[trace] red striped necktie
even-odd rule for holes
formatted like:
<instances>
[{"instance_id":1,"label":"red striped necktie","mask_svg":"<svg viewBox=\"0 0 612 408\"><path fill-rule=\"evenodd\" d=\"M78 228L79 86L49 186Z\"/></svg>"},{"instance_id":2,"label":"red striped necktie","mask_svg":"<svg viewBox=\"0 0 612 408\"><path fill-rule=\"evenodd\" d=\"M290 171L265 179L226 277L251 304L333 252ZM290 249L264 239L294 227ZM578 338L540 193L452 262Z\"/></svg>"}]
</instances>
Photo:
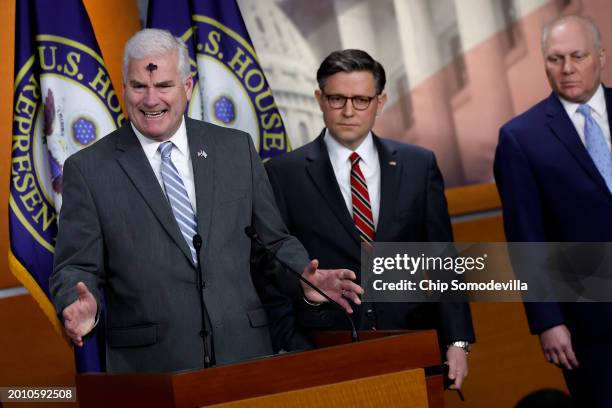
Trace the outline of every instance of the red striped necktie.
<instances>
[{"instance_id":1,"label":"red striped necktie","mask_svg":"<svg viewBox=\"0 0 612 408\"><path fill-rule=\"evenodd\" d=\"M358 229L361 241L369 243L375 240L375 229L373 219L373 215L371 207L367 184L359 165L361 158L355 151L350 155L351 167L351 194L352 200L353 218L356 228Z\"/></svg>"}]
</instances>

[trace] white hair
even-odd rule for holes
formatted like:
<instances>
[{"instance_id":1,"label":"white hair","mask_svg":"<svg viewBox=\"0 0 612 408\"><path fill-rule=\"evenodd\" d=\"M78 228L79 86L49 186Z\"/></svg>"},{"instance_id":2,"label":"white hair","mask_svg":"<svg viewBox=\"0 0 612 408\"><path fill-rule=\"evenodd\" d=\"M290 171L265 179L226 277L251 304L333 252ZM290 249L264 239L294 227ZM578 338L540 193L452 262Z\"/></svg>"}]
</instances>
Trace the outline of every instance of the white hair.
<instances>
[{"instance_id":1,"label":"white hair","mask_svg":"<svg viewBox=\"0 0 612 408\"><path fill-rule=\"evenodd\" d=\"M601 48L601 36L600 31L595 22L591 18L583 16L573 15L566 15L555 19L544 26L541 35L541 48L543 53L545 52L546 46L550 32L557 26L563 23L573 20L579 23L590 33L594 48L599 51Z\"/></svg>"},{"instance_id":2,"label":"white hair","mask_svg":"<svg viewBox=\"0 0 612 408\"><path fill-rule=\"evenodd\" d=\"M123 62L123 77L124 83L127 79L128 64L130 59L142 59L151 56L158 56L176 52L178 53L178 63L177 68L182 80L186 80L191 74L190 70L189 55L188 50L184 42L180 38L174 37L168 30L154 29L143 29L132 36L127 42L124 49Z\"/></svg>"}]
</instances>

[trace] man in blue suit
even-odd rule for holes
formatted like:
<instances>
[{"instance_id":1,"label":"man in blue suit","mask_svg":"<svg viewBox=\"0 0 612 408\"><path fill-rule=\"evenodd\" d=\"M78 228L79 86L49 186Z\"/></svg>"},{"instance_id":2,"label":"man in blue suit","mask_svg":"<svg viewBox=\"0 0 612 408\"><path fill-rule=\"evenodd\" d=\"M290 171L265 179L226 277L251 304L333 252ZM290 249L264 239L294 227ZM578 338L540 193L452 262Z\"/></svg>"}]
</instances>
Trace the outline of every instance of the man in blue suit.
<instances>
[{"instance_id":1,"label":"man in blue suit","mask_svg":"<svg viewBox=\"0 0 612 408\"><path fill-rule=\"evenodd\" d=\"M266 166L281 214L290 232L300 240L311 256L316 256L321 266L350 268L359 274L361 245L372 241L389 242L452 241L452 232L444 192L443 180L432 152L416 146L403 144L379 138L371 130L386 100L384 92L385 74L383 67L363 50L344 50L331 53L322 63L317 72L319 88L315 92L326 127L317 139L295 151L270 160ZM354 306L354 321L359 330L437 328L449 367L449 377L455 382L453 387L460 388L467 371L466 351L474 336L469 308L465 303L370 303ZM303 318L294 323L290 307L279 307L278 302L269 311L275 324L272 329L279 347L286 349L305 348L307 344L297 342L303 332L314 327L333 330L349 329L345 318L329 305L311 306L315 319ZM304 308L303 303L293 306L299 310Z\"/></svg>"},{"instance_id":2,"label":"man in blue suit","mask_svg":"<svg viewBox=\"0 0 612 408\"><path fill-rule=\"evenodd\" d=\"M542 49L547 77L554 93L502 127L494 165L497 186L502 200L507 241L550 242L612 242L612 155L610 151L610 117L612 106L612 90L601 85L601 73L606 59L598 29L591 20L576 16L564 16L548 24L542 32ZM588 303L526 303L525 307L531 332L539 335L542 349L547 360L563 369L568 388L581 407L612 407L612 303Z\"/></svg>"}]
</instances>

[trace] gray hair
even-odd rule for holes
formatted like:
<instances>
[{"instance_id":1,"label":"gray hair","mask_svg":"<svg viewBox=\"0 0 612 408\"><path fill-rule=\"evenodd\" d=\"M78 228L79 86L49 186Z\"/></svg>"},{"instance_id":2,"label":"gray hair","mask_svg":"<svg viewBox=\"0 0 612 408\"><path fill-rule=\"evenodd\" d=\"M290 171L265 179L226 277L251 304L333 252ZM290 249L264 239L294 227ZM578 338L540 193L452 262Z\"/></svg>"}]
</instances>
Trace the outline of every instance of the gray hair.
<instances>
[{"instance_id":1,"label":"gray hair","mask_svg":"<svg viewBox=\"0 0 612 408\"><path fill-rule=\"evenodd\" d=\"M563 23L573 20L581 24L591 35L594 47L597 51L601 50L601 33L594 20L589 17L574 15L567 15L565 16L561 16L546 24L543 28L541 36L541 47L543 54L545 51L546 45L549 35L553 28Z\"/></svg>"},{"instance_id":2,"label":"gray hair","mask_svg":"<svg viewBox=\"0 0 612 408\"><path fill-rule=\"evenodd\" d=\"M158 56L176 52L178 53L178 64L177 68L182 80L186 80L191 75L188 49L183 41L179 38L173 36L168 30L154 29L143 29L132 36L127 42L124 49L123 62L123 80L126 81L127 77L128 64L130 59L142 59L149 56Z\"/></svg>"}]
</instances>

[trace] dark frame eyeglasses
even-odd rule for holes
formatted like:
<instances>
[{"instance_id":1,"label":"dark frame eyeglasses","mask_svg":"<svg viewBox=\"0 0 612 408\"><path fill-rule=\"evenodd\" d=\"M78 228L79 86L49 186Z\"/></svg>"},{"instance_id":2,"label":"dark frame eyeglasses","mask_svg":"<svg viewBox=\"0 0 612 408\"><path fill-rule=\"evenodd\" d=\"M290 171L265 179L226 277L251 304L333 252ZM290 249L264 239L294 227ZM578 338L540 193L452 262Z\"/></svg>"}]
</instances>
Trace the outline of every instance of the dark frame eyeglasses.
<instances>
[{"instance_id":1,"label":"dark frame eyeglasses","mask_svg":"<svg viewBox=\"0 0 612 408\"><path fill-rule=\"evenodd\" d=\"M335 94L333 95L329 95L322 91L321 92L325 97L329 106L333 109L341 109L345 107L347 100L351 100L352 105L355 110L363 111L367 109L371 103L378 95L373 96L369 96L357 95L350 97Z\"/></svg>"}]
</instances>

